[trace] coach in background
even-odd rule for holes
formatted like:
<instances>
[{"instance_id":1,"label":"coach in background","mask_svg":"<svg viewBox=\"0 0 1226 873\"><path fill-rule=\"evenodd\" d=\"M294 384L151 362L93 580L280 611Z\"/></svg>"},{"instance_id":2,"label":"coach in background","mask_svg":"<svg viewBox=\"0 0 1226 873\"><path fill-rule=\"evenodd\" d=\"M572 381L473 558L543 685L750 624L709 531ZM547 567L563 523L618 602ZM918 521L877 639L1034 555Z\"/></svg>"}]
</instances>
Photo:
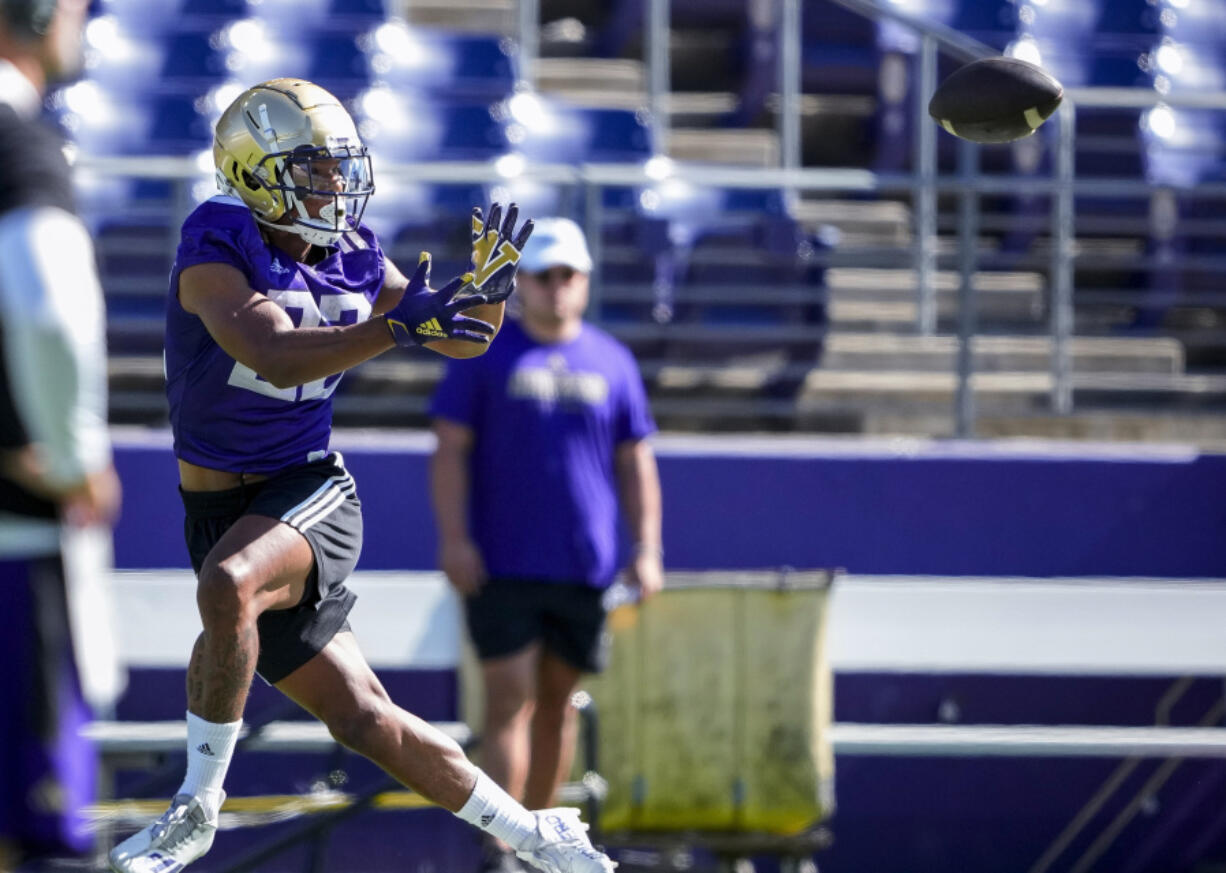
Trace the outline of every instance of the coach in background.
<instances>
[{"instance_id":1,"label":"coach in background","mask_svg":"<svg viewBox=\"0 0 1226 873\"><path fill-rule=\"evenodd\" d=\"M73 212L69 171L57 136L37 121L47 81L74 73L80 66L81 32L87 10L86 0L0 0L0 199L0 594L6 630L0 637L0 819L0 871L48 857L87 852L92 842L81 815L83 805L93 799L96 759L77 732L89 715L88 703L112 699L119 685L103 589L110 546L109 526L118 511L119 492L106 429L106 364L104 307L89 234Z\"/></svg>"},{"instance_id":2,"label":"coach in background","mask_svg":"<svg viewBox=\"0 0 1226 873\"><path fill-rule=\"evenodd\" d=\"M581 228L566 218L540 220L523 253L518 278L520 316L504 325L501 338L483 358L451 362L431 404L438 446L431 465L432 500L440 536L439 561L450 582L465 599L469 631L481 661L485 696L482 762L489 775L532 810L550 805L574 755L576 720L569 701L583 672L599 670L605 610L602 597L619 570L618 503L632 542L625 577L647 597L662 587L661 498L656 462L647 438L655 429L641 378L631 352L604 331L584 322L592 263ZM514 856L489 843L484 860L486 870L514 870Z\"/></svg>"}]
</instances>

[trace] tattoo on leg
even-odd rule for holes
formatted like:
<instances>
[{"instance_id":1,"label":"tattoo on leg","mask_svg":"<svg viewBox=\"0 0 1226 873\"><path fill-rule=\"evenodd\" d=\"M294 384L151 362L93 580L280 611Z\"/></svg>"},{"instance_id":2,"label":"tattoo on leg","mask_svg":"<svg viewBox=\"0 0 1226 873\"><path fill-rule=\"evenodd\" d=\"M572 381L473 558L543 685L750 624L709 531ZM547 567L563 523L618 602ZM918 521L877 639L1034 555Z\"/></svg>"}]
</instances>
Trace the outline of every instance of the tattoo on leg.
<instances>
[{"instance_id":1,"label":"tattoo on leg","mask_svg":"<svg viewBox=\"0 0 1226 873\"><path fill-rule=\"evenodd\" d=\"M186 677L186 689L188 709L193 712L198 713L203 703L204 675L204 634L200 634L195 642L190 659Z\"/></svg>"},{"instance_id":2,"label":"tattoo on leg","mask_svg":"<svg viewBox=\"0 0 1226 873\"><path fill-rule=\"evenodd\" d=\"M204 632L198 641L199 658L193 657L192 667L189 673L189 686L193 681L194 673L197 696L192 698L192 711L202 719L218 723L233 722L241 718L252 679L259 650L258 634L254 622L227 632Z\"/></svg>"}]
</instances>

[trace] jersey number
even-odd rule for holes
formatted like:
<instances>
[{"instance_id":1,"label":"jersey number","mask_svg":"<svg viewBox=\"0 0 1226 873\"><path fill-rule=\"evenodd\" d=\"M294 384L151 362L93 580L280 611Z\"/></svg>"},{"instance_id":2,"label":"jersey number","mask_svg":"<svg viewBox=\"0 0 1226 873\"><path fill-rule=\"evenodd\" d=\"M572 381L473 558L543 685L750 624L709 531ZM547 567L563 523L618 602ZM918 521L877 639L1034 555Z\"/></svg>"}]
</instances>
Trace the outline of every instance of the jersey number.
<instances>
[{"instance_id":1,"label":"jersey number","mask_svg":"<svg viewBox=\"0 0 1226 873\"><path fill-rule=\"evenodd\" d=\"M273 290L268 292L269 298L289 314L296 327L316 327L322 325L348 325L367 320L371 311L370 302L363 296L356 294L328 295L322 297L318 304L311 292L303 290ZM278 388L261 377L252 369L236 361L228 380L230 386L252 391L262 395L290 402L328 398L334 392L343 374L339 373L295 387Z\"/></svg>"}]
</instances>

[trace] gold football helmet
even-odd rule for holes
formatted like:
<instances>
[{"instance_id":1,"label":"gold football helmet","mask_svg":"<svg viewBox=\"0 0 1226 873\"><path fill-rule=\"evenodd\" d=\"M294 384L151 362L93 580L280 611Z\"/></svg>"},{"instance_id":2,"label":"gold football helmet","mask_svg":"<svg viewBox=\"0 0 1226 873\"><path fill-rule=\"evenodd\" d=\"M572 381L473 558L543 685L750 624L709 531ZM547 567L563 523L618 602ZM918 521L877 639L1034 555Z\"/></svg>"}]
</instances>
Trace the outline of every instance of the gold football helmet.
<instances>
[{"instance_id":1,"label":"gold football helmet","mask_svg":"<svg viewBox=\"0 0 1226 873\"><path fill-rule=\"evenodd\" d=\"M242 200L260 223L297 234L311 244L334 245L344 233L356 228L374 187L370 159L350 116L337 98L323 88L303 80L284 78L258 84L239 95L223 113L216 124L213 153L219 189Z\"/></svg>"}]
</instances>

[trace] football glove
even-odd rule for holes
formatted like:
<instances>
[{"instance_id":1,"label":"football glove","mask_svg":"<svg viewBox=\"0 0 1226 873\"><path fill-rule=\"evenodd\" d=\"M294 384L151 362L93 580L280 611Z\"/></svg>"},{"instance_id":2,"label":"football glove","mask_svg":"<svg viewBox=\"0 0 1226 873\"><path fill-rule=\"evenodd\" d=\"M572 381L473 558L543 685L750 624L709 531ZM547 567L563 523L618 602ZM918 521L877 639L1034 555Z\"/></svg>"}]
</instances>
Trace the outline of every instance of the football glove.
<instances>
[{"instance_id":1,"label":"football glove","mask_svg":"<svg viewBox=\"0 0 1226 873\"><path fill-rule=\"evenodd\" d=\"M423 252L401 300L385 314L384 318L396 344L403 347L422 345L430 341L451 339L483 344L488 343L495 332L494 326L484 321L462 315L461 311L490 302L482 292L461 295L460 291L471 291L472 273L466 273L454 279L441 289L433 291L428 287L431 264L429 253Z\"/></svg>"},{"instance_id":2,"label":"football glove","mask_svg":"<svg viewBox=\"0 0 1226 873\"><path fill-rule=\"evenodd\" d=\"M506 300L514 290L514 281L523 248L531 234L534 222L530 219L526 220L516 234L515 227L518 216L518 206L512 203L508 206L504 219L501 204L493 203L490 208L488 219L484 219L480 207L473 208L471 224L472 248L470 270L473 275L472 284L475 289L486 296L489 302L496 303Z\"/></svg>"}]
</instances>

